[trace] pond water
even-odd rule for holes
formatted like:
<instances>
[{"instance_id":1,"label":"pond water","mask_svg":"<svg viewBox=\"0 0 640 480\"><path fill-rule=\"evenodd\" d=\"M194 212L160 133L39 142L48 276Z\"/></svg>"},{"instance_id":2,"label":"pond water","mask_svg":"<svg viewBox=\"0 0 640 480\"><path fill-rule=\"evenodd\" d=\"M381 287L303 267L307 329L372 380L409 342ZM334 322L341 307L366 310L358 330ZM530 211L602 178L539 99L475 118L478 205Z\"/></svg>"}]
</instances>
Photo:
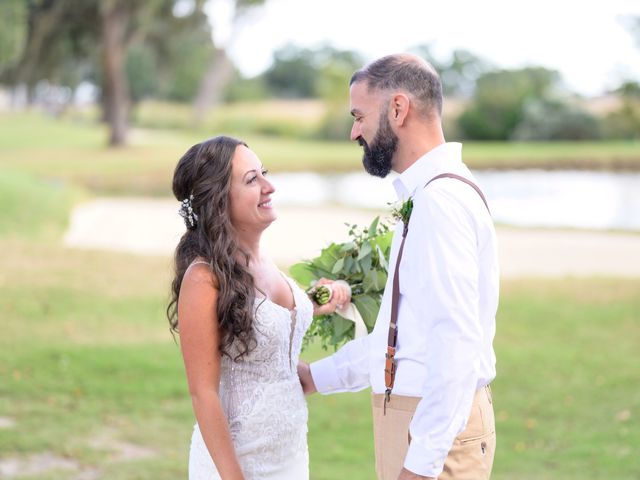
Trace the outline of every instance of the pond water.
<instances>
[{"instance_id":1,"label":"pond water","mask_svg":"<svg viewBox=\"0 0 640 480\"><path fill-rule=\"evenodd\" d=\"M530 227L559 227L603 229L640 230L640 173L631 172L567 171L518 170L514 171L479 171L473 172L489 203L496 223ZM274 198L277 204L297 206L331 204L385 210L397 199L392 184L395 173L384 179L379 179L362 172L346 174L319 174L307 172L303 173L278 173L269 175L277 190Z\"/></svg>"}]
</instances>

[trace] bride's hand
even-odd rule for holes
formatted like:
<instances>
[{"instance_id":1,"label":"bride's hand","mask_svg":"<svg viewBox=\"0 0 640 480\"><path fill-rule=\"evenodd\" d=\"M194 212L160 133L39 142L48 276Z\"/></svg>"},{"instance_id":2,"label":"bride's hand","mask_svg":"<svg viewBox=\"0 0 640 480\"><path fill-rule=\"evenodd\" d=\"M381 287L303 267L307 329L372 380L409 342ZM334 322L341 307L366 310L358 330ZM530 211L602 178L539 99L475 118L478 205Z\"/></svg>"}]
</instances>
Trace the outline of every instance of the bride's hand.
<instances>
[{"instance_id":1,"label":"bride's hand","mask_svg":"<svg viewBox=\"0 0 640 480\"><path fill-rule=\"evenodd\" d=\"M317 285L326 285L331 287L332 293L330 300L327 304L319 305L314 302L314 315L330 314L341 309L351 301L351 290L348 284L341 280L334 281L324 278L320 278L316 284Z\"/></svg>"}]
</instances>

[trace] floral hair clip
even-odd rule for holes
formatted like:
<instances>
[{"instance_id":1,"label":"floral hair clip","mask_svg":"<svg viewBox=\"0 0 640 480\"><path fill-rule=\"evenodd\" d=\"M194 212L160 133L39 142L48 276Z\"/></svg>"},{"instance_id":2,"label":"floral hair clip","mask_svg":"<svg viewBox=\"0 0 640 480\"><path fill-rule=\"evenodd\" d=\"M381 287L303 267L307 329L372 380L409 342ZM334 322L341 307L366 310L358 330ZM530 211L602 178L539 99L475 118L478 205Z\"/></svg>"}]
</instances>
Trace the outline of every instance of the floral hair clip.
<instances>
[{"instance_id":1,"label":"floral hair clip","mask_svg":"<svg viewBox=\"0 0 640 480\"><path fill-rule=\"evenodd\" d=\"M194 197L192 193L188 198L182 200L180 209L178 211L179 215L184 219L185 224L189 230L194 230L197 225L198 216L194 213L193 209L192 204Z\"/></svg>"}]
</instances>

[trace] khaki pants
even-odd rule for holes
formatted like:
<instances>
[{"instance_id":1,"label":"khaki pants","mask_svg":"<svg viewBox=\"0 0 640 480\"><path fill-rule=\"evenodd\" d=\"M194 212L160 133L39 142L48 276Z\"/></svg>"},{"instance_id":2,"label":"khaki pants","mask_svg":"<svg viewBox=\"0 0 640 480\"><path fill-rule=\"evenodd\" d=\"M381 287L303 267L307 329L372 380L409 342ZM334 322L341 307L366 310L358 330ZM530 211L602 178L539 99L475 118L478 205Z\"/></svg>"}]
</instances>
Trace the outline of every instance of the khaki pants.
<instances>
[{"instance_id":1,"label":"khaki pants","mask_svg":"<svg viewBox=\"0 0 640 480\"><path fill-rule=\"evenodd\" d=\"M470 416L465 429L455 440L445 462L443 472L438 476L438 480L489 480L492 468L496 443L495 422L490 387L488 386L478 390L475 395ZM386 409L386 415L383 414L384 395L374 394L372 398L374 437L377 475L379 480L397 480L403 465L410 441L409 426L420 398L392 395Z\"/></svg>"}]
</instances>

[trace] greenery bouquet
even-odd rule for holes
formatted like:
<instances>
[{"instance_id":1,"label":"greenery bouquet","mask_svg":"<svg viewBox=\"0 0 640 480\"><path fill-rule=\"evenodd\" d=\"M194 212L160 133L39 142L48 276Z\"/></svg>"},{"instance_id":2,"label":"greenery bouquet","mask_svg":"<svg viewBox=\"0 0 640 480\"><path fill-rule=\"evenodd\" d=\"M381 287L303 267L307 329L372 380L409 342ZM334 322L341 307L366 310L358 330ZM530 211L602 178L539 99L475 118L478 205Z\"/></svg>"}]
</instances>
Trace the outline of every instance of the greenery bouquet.
<instances>
[{"instance_id":1,"label":"greenery bouquet","mask_svg":"<svg viewBox=\"0 0 640 480\"><path fill-rule=\"evenodd\" d=\"M353 303L362 317L368 332L372 330L375 324L387 278L388 261L393 233L389 226L376 217L368 228L361 229L356 225L349 225L349 240L343 243L332 243L322 250L319 256L293 265L290 269L290 274L306 291L312 297L324 304L328 299L325 290L315 285L320 278L346 281L351 288ZM353 322L344 318L337 313L315 317L305 337L303 348L317 337L325 350L329 345L336 349L342 344L354 338L355 327Z\"/></svg>"}]
</instances>

